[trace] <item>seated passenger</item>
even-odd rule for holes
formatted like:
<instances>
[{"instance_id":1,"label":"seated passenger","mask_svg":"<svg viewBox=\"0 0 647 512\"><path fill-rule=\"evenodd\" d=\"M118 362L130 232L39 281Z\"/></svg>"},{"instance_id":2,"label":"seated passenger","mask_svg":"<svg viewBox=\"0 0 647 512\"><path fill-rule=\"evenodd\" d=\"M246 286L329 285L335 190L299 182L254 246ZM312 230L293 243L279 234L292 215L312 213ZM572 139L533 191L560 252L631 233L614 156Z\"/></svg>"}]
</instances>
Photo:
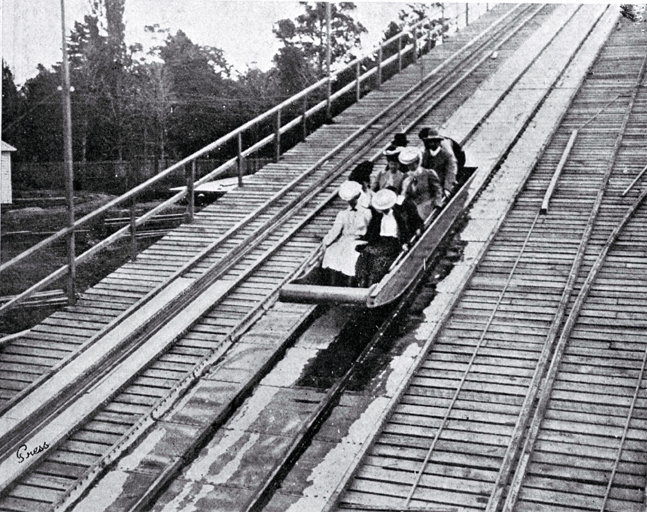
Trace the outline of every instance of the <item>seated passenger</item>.
<instances>
[{"instance_id":1,"label":"seated passenger","mask_svg":"<svg viewBox=\"0 0 647 512\"><path fill-rule=\"evenodd\" d=\"M411 199L404 195L401 194L397 196L396 203L393 208L395 210L399 210L406 223L408 232L413 236L419 236L424 228L424 222L419 215L417 209L416 205ZM391 190L397 193L396 189L391 187L387 187L388 190Z\"/></svg>"},{"instance_id":2,"label":"seated passenger","mask_svg":"<svg viewBox=\"0 0 647 512\"><path fill-rule=\"evenodd\" d=\"M358 200L362 192L362 187L356 181L347 181L339 188L339 195L341 199L348 202L349 208L338 213L331 229L324 238L322 244L326 248L323 259L322 266L328 274L327 282L334 286L352 286L354 280L357 260L360 254L355 250L357 246L366 242L359 239L366 234L372 215L370 210L358 205Z\"/></svg>"},{"instance_id":3,"label":"seated passenger","mask_svg":"<svg viewBox=\"0 0 647 512\"><path fill-rule=\"evenodd\" d=\"M380 281L388 271L391 265L399 255L400 251L408 249L408 242L412 234L401 208L396 207L397 195L393 190L383 189L374 194L372 205L376 212L373 216L368 227L366 238L369 244L361 249L361 253L357 262L357 278L359 286L365 288Z\"/></svg>"},{"instance_id":4,"label":"seated passenger","mask_svg":"<svg viewBox=\"0 0 647 512\"><path fill-rule=\"evenodd\" d=\"M370 208L372 193L370 188L371 176L374 165L372 162L367 160L362 162L355 167L348 177L349 181L354 181L358 183L362 186L362 193L357 201L359 205L365 208Z\"/></svg>"},{"instance_id":5,"label":"seated passenger","mask_svg":"<svg viewBox=\"0 0 647 512\"><path fill-rule=\"evenodd\" d=\"M396 189L398 194L400 193L404 178L404 174L400 171L400 167L398 157L402 148L400 147L391 145L383 153L386 157L387 162L385 168L377 172L371 184L371 189L375 192L391 186Z\"/></svg>"},{"instance_id":6,"label":"seated passenger","mask_svg":"<svg viewBox=\"0 0 647 512\"><path fill-rule=\"evenodd\" d=\"M415 203L420 217L423 221L428 218L435 205L434 200L434 175L427 169L420 167L421 157L420 152L415 148L404 148L399 155L399 161L404 171L406 176L403 182L401 194L410 199Z\"/></svg>"},{"instance_id":7,"label":"seated passenger","mask_svg":"<svg viewBox=\"0 0 647 512\"><path fill-rule=\"evenodd\" d=\"M441 136L436 129L425 127L419 133L419 138L423 141L424 149L422 156L421 167L427 170L432 175L433 192L434 202L436 206L442 206L447 198L452 194L456 185L456 179L459 168L459 164L458 157L462 159L462 166L464 166L465 160L465 156L460 146L451 139ZM458 156L455 154L455 150L459 152Z\"/></svg>"}]
</instances>

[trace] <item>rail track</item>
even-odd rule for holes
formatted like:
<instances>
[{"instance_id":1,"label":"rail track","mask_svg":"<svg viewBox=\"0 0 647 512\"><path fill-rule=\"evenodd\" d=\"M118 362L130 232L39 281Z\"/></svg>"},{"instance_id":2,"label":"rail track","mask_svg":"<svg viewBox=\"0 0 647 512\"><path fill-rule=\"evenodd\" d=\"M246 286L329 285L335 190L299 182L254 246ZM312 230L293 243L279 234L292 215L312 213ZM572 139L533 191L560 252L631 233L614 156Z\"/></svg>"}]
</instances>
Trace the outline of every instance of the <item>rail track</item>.
<instances>
[{"instance_id":1,"label":"rail track","mask_svg":"<svg viewBox=\"0 0 647 512\"><path fill-rule=\"evenodd\" d=\"M647 469L645 458L645 337L645 282L641 271L645 268L645 180L625 196L621 195L644 166L644 157L636 142L645 120L645 35L624 23L610 38L552 140L444 324L430 341L428 350L337 501L335 510L474 510L501 511L644 510ZM561 158L565 163L545 215L541 213L544 196Z\"/></svg>"},{"instance_id":2,"label":"rail track","mask_svg":"<svg viewBox=\"0 0 647 512\"><path fill-rule=\"evenodd\" d=\"M322 130L306 156L298 151L286 154L282 162L272 167L274 186L250 178L242 195L234 194L213 210L207 209L192 226L178 231L88 292L92 307L81 304L52 319L65 334L35 336L41 342L36 350L27 347L22 354L36 352L38 365L26 363L24 357L14 364L12 377L24 385L14 387L3 410L8 434L2 439L6 463L26 437L24 433L27 424L37 430L75 400L81 392L101 387L101 380L112 368L131 364L136 358L143 374L133 373L116 387L107 390L105 399L117 397L95 416L95 406L84 409L80 417L87 427L69 426L49 440L50 453L39 462L54 485L50 488L31 485L37 504L56 503L65 492L63 485L74 487L74 477L83 475L106 451L159 403L183 379L187 387L187 374L195 376L220 357L233 338L252 322L272 299L273 292L297 262L318 244L317 235L332 221L333 208L316 217L289 247L283 245L304 222L303 217L295 219L294 212L313 217L312 211L300 212L308 201L299 198L312 189L311 201L317 194L329 203L342 176L330 171L341 166L326 161L334 156L344 162L346 168L380 144L384 145L403 119L403 111L391 113L399 104L392 104L382 116L370 116L385 123L384 114L391 115L392 130L379 136L369 125L359 132L355 126L338 126ZM71 384L63 381L55 401L44 395L64 372L80 362L82 356L91 361ZM13 507L23 499L28 507L31 501L16 482L4 481L5 503ZM54 358L51 349L43 349L57 337L63 341L57 348L61 353L77 334L81 347L72 347L72 356ZM437 80L422 94L417 86L411 92L419 96L414 107L438 94L447 81ZM171 328L185 335L165 337L169 316L180 311L184 312ZM392 96L402 96L401 91L391 93L384 87L381 105L390 106ZM143 343L152 340L162 343L144 357ZM208 229L217 235L216 241L208 244L200 232ZM518 22L528 16L528 11L518 9L510 17ZM473 61L486 55L490 46L467 56ZM456 46L446 45L444 57L461 47L458 40ZM7 353L26 345L15 342L5 347ZM35 405L39 416L18 411ZM43 368L43 355L54 360L50 368ZM283 192L268 201L268 188ZM156 312L140 318L142 310L153 306ZM190 314L186 314L186 304L197 304ZM130 379L132 386L117 394ZM265 229L271 219L276 219L271 229ZM303 167L312 169L304 179ZM348 143L348 136L354 134L357 140ZM454 66L465 65L462 57ZM341 149L329 155L331 147ZM320 161L312 166L312 160L318 157ZM52 328L46 321L43 329ZM106 297L117 292L119 297ZM365 150L358 153L357 145Z\"/></svg>"}]
</instances>

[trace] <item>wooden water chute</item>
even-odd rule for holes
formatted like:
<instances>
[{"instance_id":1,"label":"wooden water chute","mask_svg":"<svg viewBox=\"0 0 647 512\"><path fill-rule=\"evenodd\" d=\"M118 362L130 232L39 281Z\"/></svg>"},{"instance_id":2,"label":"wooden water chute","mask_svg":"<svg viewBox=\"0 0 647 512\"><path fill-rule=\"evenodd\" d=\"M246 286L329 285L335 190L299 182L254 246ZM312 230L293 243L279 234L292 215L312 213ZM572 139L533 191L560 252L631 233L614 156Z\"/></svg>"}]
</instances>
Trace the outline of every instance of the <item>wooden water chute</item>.
<instances>
[{"instance_id":1,"label":"wooden water chute","mask_svg":"<svg viewBox=\"0 0 647 512\"><path fill-rule=\"evenodd\" d=\"M425 223L425 228L422 234L411 241L409 250L400 254L382 280L367 288L346 287L321 285L321 263L324 251L319 250L300 267L294 278L281 288L279 297L281 301L320 304L334 303L363 305L369 308L375 308L389 304L401 297L410 286L416 283L427 267L444 238L468 205L470 187L475 175L476 167L465 167L458 179L462 184L459 189L442 209L435 209Z\"/></svg>"}]
</instances>

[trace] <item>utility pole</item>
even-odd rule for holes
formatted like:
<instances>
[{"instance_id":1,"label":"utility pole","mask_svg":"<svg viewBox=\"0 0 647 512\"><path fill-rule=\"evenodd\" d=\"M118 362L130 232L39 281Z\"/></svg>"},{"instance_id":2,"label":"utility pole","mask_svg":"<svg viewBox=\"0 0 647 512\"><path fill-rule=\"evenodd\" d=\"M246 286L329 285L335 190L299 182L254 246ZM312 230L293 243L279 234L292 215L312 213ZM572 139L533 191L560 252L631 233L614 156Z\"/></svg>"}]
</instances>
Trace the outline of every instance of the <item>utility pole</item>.
<instances>
[{"instance_id":1,"label":"utility pole","mask_svg":"<svg viewBox=\"0 0 647 512\"><path fill-rule=\"evenodd\" d=\"M331 74L330 70L331 66L331 6L330 2L326 2L326 16L327 38L326 61L328 81L327 86L327 94L326 117L327 121L331 119L331 95L332 93Z\"/></svg>"},{"instance_id":2,"label":"utility pole","mask_svg":"<svg viewBox=\"0 0 647 512\"><path fill-rule=\"evenodd\" d=\"M67 240L68 268L69 267L67 287L68 298L69 304L74 304L76 299L75 286L76 271L75 252L74 213L73 166L71 108L69 67L68 60L66 34L64 0L61 0L62 51L63 55L62 60L62 86L63 108L64 130L64 157L65 171L66 193L68 213L68 226L71 230L68 235Z\"/></svg>"}]
</instances>

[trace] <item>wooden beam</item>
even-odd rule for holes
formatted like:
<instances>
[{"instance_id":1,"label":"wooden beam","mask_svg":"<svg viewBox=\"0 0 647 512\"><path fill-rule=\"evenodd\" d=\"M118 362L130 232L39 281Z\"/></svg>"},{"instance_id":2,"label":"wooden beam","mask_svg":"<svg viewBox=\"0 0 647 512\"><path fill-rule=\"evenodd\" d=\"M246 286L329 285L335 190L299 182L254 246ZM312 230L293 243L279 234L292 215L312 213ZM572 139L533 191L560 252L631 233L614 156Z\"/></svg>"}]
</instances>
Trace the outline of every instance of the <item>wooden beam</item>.
<instances>
[{"instance_id":1,"label":"wooden beam","mask_svg":"<svg viewBox=\"0 0 647 512\"><path fill-rule=\"evenodd\" d=\"M574 144L579 130L573 130L569 140L560 160L556 168L550 183L546 192L541 206L540 213L545 214L548 212L549 203L559 178Z\"/></svg>"}]
</instances>

